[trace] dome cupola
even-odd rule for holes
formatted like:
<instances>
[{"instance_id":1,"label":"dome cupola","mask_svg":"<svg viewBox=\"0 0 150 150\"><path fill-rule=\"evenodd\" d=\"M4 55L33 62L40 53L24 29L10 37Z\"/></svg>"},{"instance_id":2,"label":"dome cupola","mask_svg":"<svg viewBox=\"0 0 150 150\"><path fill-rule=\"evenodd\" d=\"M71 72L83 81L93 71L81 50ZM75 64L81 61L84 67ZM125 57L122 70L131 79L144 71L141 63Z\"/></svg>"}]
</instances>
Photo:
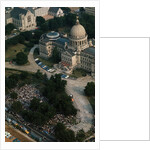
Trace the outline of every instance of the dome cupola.
<instances>
[{"instance_id":1,"label":"dome cupola","mask_svg":"<svg viewBox=\"0 0 150 150\"><path fill-rule=\"evenodd\" d=\"M86 32L84 28L80 23L78 17L78 15L76 19L76 24L72 27L70 33L70 37L73 39L80 39L85 38L86 34Z\"/></svg>"}]
</instances>

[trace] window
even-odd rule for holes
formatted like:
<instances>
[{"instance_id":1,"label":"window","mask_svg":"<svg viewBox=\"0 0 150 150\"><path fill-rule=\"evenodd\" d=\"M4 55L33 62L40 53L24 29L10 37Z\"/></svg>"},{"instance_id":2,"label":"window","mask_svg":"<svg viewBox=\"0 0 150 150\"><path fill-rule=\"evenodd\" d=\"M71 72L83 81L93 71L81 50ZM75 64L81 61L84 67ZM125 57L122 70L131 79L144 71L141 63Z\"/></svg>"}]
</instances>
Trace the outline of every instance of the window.
<instances>
[{"instance_id":1,"label":"window","mask_svg":"<svg viewBox=\"0 0 150 150\"><path fill-rule=\"evenodd\" d=\"M31 20L31 16L27 16L29 17L27 19L29 23Z\"/></svg>"}]
</instances>

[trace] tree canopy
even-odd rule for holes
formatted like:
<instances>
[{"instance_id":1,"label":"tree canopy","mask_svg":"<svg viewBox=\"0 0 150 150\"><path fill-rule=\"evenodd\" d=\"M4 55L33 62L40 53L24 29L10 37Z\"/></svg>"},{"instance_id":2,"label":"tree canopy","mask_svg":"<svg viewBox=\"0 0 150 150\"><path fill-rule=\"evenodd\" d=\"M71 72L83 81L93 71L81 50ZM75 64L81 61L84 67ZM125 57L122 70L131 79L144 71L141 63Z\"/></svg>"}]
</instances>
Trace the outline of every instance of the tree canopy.
<instances>
[{"instance_id":1,"label":"tree canopy","mask_svg":"<svg viewBox=\"0 0 150 150\"><path fill-rule=\"evenodd\" d=\"M52 54L52 59L54 63L59 63L61 60L60 52L58 51L57 47L54 47Z\"/></svg>"},{"instance_id":2,"label":"tree canopy","mask_svg":"<svg viewBox=\"0 0 150 150\"><path fill-rule=\"evenodd\" d=\"M6 25L5 28L5 34L7 35L11 34L11 32L14 28L15 30L15 28L14 24L10 23Z\"/></svg>"},{"instance_id":3,"label":"tree canopy","mask_svg":"<svg viewBox=\"0 0 150 150\"><path fill-rule=\"evenodd\" d=\"M67 83L66 81L61 79L61 75L59 74L55 74L55 76L52 75L50 79L45 83L45 87L43 89L43 95L48 98L50 104L51 104L55 107L57 112L60 113L62 113L67 116L70 115L76 115L77 111L74 107L71 100L70 96L67 95L65 91L65 87Z\"/></svg>"},{"instance_id":4,"label":"tree canopy","mask_svg":"<svg viewBox=\"0 0 150 150\"><path fill-rule=\"evenodd\" d=\"M43 17L39 16L37 16L36 19L37 26L40 26L45 23L45 19Z\"/></svg>"},{"instance_id":5,"label":"tree canopy","mask_svg":"<svg viewBox=\"0 0 150 150\"><path fill-rule=\"evenodd\" d=\"M18 52L20 53L17 53L16 58L16 63L19 65L23 65L27 63L28 62L28 58L26 54L22 52Z\"/></svg>"},{"instance_id":6,"label":"tree canopy","mask_svg":"<svg viewBox=\"0 0 150 150\"><path fill-rule=\"evenodd\" d=\"M93 82L88 82L84 90L85 94L88 96L95 96L95 83Z\"/></svg>"},{"instance_id":7,"label":"tree canopy","mask_svg":"<svg viewBox=\"0 0 150 150\"><path fill-rule=\"evenodd\" d=\"M55 134L56 138L60 140L62 142L75 142L76 141L75 136L75 135L74 131L70 130L71 129L66 129L66 127L61 123L57 123L56 127L55 128Z\"/></svg>"},{"instance_id":8,"label":"tree canopy","mask_svg":"<svg viewBox=\"0 0 150 150\"><path fill-rule=\"evenodd\" d=\"M14 112L19 113L22 111L22 105L20 101L15 101L15 103L14 101L11 107L11 108Z\"/></svg>"},{"instance_id":9,"label":"tree canopy","mask_svg":"<svg viewBox=\"0 0 150 150\"><path fill-rule=\"evenodd\" d=\"M37 125L42 125L44 124L56 114L55 109L54 107L49 105L49 104L46 103L48 102L40 102L40 99L34 98L31 100L30 107L29 105L30 110L26 111L28 110L24 110L22 114L24 119L28 121Z\"/></svg>"},{"instance_id":10,"label":"tree canopy","mask_svg":"<svg viewBox=\"0 0 150 150\"><path fill-rule=\"evenodd\" d=\"M10 95L11 98L13 99L17 99L18 95L16 92L12 92Z\"/></svg>"}]
</instances>

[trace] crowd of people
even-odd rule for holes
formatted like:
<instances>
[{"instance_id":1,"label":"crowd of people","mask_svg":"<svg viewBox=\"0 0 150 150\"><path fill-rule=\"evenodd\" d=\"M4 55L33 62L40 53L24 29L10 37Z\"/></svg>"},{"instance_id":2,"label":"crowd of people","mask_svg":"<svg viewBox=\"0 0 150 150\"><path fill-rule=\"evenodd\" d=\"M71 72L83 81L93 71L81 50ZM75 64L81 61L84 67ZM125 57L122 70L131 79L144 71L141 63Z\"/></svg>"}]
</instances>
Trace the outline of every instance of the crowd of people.
<instances>
[{"instance_id":1,"label":"crowd of people","mask_svg":"<svg viewBox=\"0 0 150 150\"><path fill-rule=\"evenodd\" d=\"M21 102L22 103L24 108L28 108L30 104L30 101L35 97L41 100L40 101L40 102L47 101L47 99L41 95L39 90L33 85L26 85L28 84L25 85L21 87L17 87L12 89L11 92L11 93L13 92L17 93L17 98L16 100ZM53 133L54 126L59 122L64 124L66 127L70 127L75 124L77 124L76 119L76 117L71 115L66 117L62 114L56 114L52 119L47 122L47 124L42 127L42 130L44 130L50 133ZM10 103L11 102L13 102L13 100L8 94L6 97L6 101Z\"/></svg>"}]
</instances>

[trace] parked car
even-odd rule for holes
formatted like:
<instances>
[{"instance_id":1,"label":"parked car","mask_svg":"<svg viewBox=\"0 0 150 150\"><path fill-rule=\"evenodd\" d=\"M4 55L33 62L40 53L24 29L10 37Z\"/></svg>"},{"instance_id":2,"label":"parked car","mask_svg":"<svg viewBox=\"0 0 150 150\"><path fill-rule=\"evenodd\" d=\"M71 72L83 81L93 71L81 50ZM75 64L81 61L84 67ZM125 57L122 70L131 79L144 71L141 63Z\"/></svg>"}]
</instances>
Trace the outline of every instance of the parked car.
<instances>
[{"instance_id":1,"label":"parked car","mask_svg":"<svg viewBox=\"0 0 150 150\"><path fill-rule=\"evenodd\" d=\"M69 78L69 75L66 75L65 79L66 77L66 79Z\"/></svg>"},{"instance_id":2,"label":"parked car","mask_svg":"<svg viewBox=\"0 0 150 150\"><path fill-rule=\"evenodd\" d=\"M49 69L48 72L52 73L52 72L56 71L53 69Z\"/></svg>"},{"instance_id":3,"label":"parked car","mask_svg":"<svg viewBox=\"0 0 150 150\"><path fill-rule=\"evenodd\" d=\"M48 71L50 69L48 67L44 70Z\"/></svg>"},{"instance_id":4,"label":"parked car","mask_svg":"<svg viewBox=\"0 0 150 150\"><path fill-rule=\"evenodd\" d=\"M72 98L73 98L73 95L72 94L68 95Z\"/></svg>"},{"instance_id":5,"label":"parked car","mask_svg":"<svg viewBox=\"0 0 150 150\"><path fill-rule=\"evenodd\" d=\"M45 69L47 66L46 65L42 68Z\"/></svg>"},{"instance_id":6,"label":"parked car","mask_svg":"<svg viewBox=\"0 0 150 150\"><path fill-rule=\"evenodd\" d=\"M45 65L40 66L44 69Z\"/></svg>"},{"instance_id":7,"label":"parked car","mask_svg":"<svg viewBox=\"0 0 150 150\"><path fill-rule=\"evenodd\" d=\"M36 58L35 61L39 60L40 59Z\"/></svg>"},{"instance_id":8,"label":"parked car","mask_svg":"<svg viewBox=\"0 0 150 150\"><path fill-rule=\"evenodd\" d=\"M43 62L39 62L38 65L41 65L42 63Z\"/></svg>"},{"instance_id":9,"label":"parked car","mask_svg":"<svg viewBox=\"0 0 150 150\"><path fill-rule=\"evenodd\" d=\"M69 75L62 74L61 77L66 79L69 78Z\"/></svg>"}]
</instances>

